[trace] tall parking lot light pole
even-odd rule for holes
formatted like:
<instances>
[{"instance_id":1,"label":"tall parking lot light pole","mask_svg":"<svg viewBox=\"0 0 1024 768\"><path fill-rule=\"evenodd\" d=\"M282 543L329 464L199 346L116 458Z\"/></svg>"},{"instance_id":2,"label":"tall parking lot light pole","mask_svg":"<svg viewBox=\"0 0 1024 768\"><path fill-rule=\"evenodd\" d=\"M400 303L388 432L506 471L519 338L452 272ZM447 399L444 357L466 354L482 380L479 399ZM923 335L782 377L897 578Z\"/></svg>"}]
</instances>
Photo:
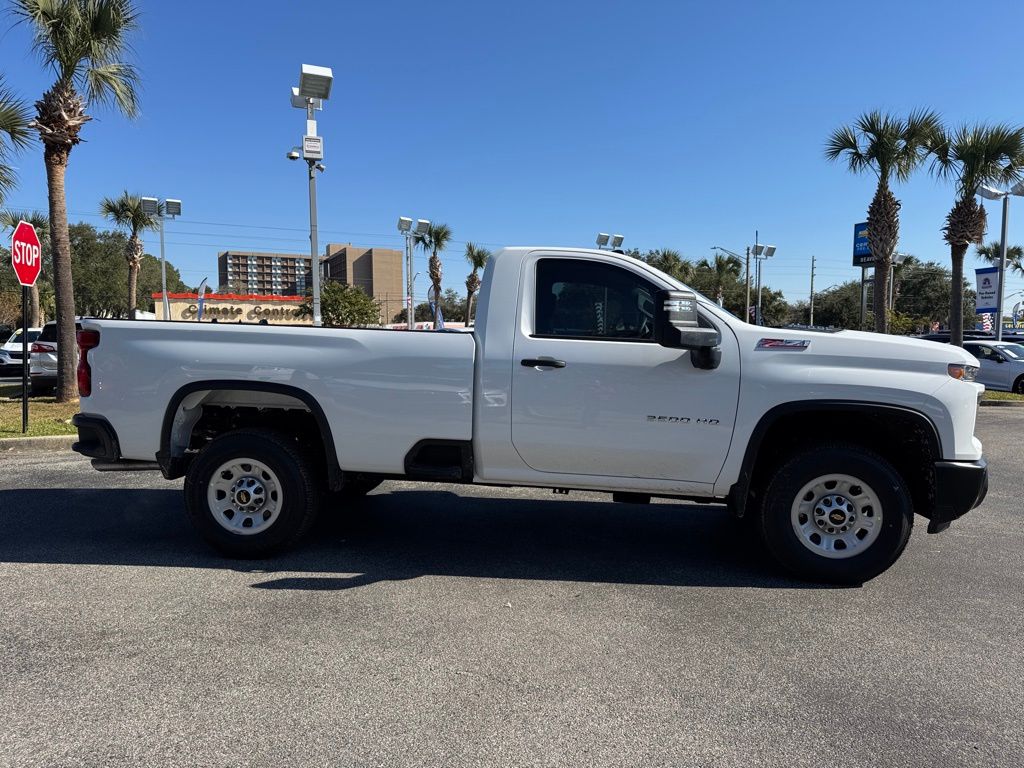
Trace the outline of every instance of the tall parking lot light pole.
<instances>
[{"instance_id":1,"label":"tall parking lot light pole","mask_svg":"<svg viewBox=\"0 0 1024 768\"><path fill-rule=\"evenodd\" d=\"M1024 181L1020 181L1009 190L999 190L986 185L979 186L976 193L985 198L991 200L1002 200L1002 214L998 287L996 329L996 341L1002 341L1004 296L1007 246L1008 204L1010 195L1024 196Z\"/></svg>"},{"instance_id":2,"label":"tall parking lot light pole","mask_svg":"<svg viewBox=\"0 0 1024 768\"><path fill-rule=\"evenodd\" d=\"M177 199L166 199L161 201L154 197L141 197L143 212L159 220L161 271L163 320L171 320L167 288L164 227L165 218L175 218L181 215L181 201Z\"/></svg>"},{"instance_id":3,"label":"tall parking lot light pole","mask_svg":"<svg viewBox=\"0 0 1024 768\"><path fill-rule=\"evenodd\" d=\"M286 155L290 160L304 159L308 166L310 221L310 245L311 261L313 321L314 326L322 326L321 301L321 272L318 248L318 234L316 188L316 173L326 170L322 162L324 157L323 140L317 133L315 110L322 110L323 101L329 99L333 81L333 74L331 68L302 64L300 72L299 86L291 88L291 103L293 107L306 110L306 131L302 139L301 150L295 147Z\"/></svg>"},{"instance_id":4,"label":"tall parking lot light pole","mask_svg":"<svg viewBox=\"0 0 1024 768\"><path fill-rule=\"evenodd\" d=\"M431 221L423 219L416 220L415 225L412 219L408 217L399 217L397 228L404 235L405 243L406 294L405 299L407 315L407 330L414 330L414 289L413 252L414 236L423 235L429 231Z\"/></svg>"},{"instance_id":5,"label":"tall parking lot light pole","mask_svg":"<svg viewBox=\"0 0 1024 768\"><path fill-rule=\"evenodd\" d=\"M757 292L756 303L756 311L755 324L759 325L763 325L762 309L762 262L773 256L776 250L775 245L767 245L756 243L752 254L757 262L756 277L756 288Z\"/></svg>"}]
</instances>

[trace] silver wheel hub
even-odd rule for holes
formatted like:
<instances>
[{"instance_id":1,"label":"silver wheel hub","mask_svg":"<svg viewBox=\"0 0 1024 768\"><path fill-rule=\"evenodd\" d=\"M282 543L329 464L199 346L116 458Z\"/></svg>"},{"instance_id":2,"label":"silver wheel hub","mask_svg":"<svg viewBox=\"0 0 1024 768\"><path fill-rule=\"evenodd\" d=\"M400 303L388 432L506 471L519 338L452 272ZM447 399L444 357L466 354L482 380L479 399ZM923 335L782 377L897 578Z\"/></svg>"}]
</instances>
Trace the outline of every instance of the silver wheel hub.
<instances>
[{"instance_id":1,"label":"silver wheel hub","mask_svg":"<svg viewBox=\"0 0 1024 768\"><path fill-rule=\"evenodd\" d=\"M791 509L791 520L795 534L802 544L817 555L832 559L848 558L863 552L876 541L882 529L882 507L877 495L872 488L858 478L843 474L829 474L818 477L806 484L796 496Z\"/></svg>"},{"instance_id":2,"label":"silver wheel hub","mask_svg":"<svg viewBox=\"0 0 1024 768\"><path fill-rule=\"evenodd\" d=\"M261 462L245 457L226 461L212 474L208 487L207 499L210 512L219 525L235 535L250 535L265 531L277 520L283 500L280 482L273 470Z\"/></svg>"}]
</instances>

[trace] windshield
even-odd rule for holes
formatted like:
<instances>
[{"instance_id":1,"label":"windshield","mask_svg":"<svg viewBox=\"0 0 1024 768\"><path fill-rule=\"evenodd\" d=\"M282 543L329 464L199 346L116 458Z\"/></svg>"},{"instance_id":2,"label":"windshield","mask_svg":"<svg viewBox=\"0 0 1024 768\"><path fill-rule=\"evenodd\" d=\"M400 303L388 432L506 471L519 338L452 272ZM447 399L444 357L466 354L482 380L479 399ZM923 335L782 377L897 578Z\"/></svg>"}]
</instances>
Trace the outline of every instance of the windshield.
<instances>
[{"instance_id":1,"label":"windshield","mask_svg":"<svg viewBox=\"0 0 1024 768\"><path fill-rule=\"evenodd\" d=\"M1007 357L1014 360L1020 360L1024 359L1024 345L1018 344L1006 344L995 347Z\"/></svg>"},{"instance_id":2,"label":"windshield","mask_svg":"<svg viewBox=\"0 0 1024 768\"><path fill-rule=\"evenodd\" d=\"M7 344L18 344L22 343L22 336L26 333L20 330L14 333L7 342ZM39 335L40 331L36 330L31 330L27 332L27 343L31 343L35 341Z\"/></svg>"}]
</instances>

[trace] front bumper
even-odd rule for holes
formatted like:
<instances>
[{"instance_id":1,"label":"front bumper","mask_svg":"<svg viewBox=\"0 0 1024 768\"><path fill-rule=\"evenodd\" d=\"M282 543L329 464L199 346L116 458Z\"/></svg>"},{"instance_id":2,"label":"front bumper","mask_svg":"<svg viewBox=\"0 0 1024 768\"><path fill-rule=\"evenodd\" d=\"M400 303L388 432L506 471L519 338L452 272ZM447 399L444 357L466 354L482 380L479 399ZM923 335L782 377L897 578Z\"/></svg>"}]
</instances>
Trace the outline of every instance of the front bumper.
<instances>
[{"instance_id":1,"label":"front bumper","mask_svg":"<svg viewBox=\"0 0 1024 768\"><path fill-rule=\"evenodd\" d=\"M935 463L935 504L928 528L928 533L937 533L949 527L950 523L980 505L984 500L988 491L988 473L986 459L970 462L940 461Z\"/></svg>"}]
</instances>

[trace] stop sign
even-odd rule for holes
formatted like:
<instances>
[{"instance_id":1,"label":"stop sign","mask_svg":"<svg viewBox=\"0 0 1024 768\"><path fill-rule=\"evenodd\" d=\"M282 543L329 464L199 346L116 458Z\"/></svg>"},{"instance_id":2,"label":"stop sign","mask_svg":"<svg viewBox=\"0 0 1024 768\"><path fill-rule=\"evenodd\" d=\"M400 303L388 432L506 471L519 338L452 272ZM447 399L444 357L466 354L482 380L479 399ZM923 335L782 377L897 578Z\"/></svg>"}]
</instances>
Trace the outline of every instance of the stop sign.
<instances>
[{"instance_id":1,"label":"stop sign","mask_svg":"<svg viewBox=\"0 0 1024 768\"><path fill-rule=\"evenodd\" d=\"M22 286L31 286L35 284L41 269L41 244L35 229L30 223L23 220L18 223L12 238L12 265Z\"/></svg>"}]
</instances>

